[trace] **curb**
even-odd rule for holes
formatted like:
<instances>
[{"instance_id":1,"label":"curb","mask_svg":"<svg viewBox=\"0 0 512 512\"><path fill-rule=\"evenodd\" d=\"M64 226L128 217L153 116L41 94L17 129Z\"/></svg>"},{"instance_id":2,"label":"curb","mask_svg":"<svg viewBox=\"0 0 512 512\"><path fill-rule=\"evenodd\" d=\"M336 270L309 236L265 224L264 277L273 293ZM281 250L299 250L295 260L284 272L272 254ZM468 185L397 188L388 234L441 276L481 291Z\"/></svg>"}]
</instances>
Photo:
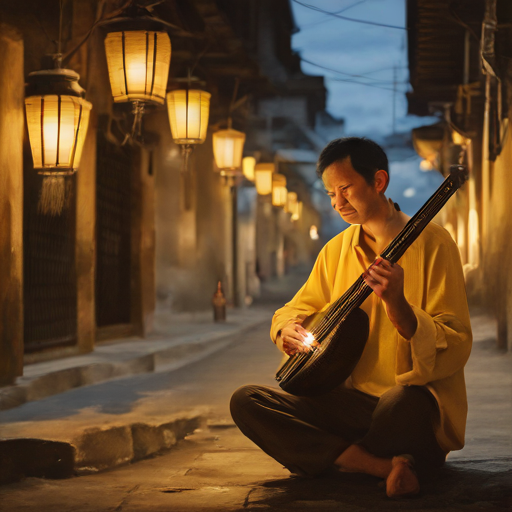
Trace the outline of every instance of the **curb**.
<instances>
[{"instance_id":1,"label":"curb","mask_svg":"<svg viewBox=\"0 0 512 512\"><path fill-rule=\"evenodd\" d=\"M96 362L54 371L35 377L20 377L21 383L0 388L0 411L17 407L25 403L38 400L76 388L95 384L118 378L144 373L163 371L171 371L200 360L226 347L235 341L235 337L243 334L259 324L261 320L246 323L240 328L213 334L203 338L187 336L183 341L169 341L168 346L148 353L120 361L110 362Z\"/></svg>"},{"instance_id":2,"label":"curb","mask_svg":"<svg viewBox=\"0 0 512 512\"><path fill-rule=\"evenodd\" d=\"M156 421L151 423L131 422L124 424L116 424L103 428L94 427L81 430L71 440L57 440L24 438L0 440L0 484L7 484L29 477L59 479L94 473L144 459L171 448L193 431L206 423L206 410L196 410Z\"/></svg>"}]
</instances>

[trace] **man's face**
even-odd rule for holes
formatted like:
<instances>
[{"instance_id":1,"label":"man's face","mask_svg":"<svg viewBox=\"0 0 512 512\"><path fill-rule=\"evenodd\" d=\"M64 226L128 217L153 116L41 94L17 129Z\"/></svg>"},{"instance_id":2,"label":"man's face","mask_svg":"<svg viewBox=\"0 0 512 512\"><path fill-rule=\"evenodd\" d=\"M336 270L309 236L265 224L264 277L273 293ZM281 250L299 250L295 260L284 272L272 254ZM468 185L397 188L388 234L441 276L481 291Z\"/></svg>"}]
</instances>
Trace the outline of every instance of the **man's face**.
<instances>
[{"instance_id":1,"label":"man's face","mask_svg":"<svg viewBox=\"0 0 512 512\"><path fill-rule=\"evenodd\" d=\"M379 202L379 193L375 184L369 185L361 174L355 171L351 164L350 157L341 161L335 162L326 168L322 176L322 179L327 193L331 199L331 205L340 215L345 222L352 224L364 224L376 213Z\"/></svg>"}]
</instances>

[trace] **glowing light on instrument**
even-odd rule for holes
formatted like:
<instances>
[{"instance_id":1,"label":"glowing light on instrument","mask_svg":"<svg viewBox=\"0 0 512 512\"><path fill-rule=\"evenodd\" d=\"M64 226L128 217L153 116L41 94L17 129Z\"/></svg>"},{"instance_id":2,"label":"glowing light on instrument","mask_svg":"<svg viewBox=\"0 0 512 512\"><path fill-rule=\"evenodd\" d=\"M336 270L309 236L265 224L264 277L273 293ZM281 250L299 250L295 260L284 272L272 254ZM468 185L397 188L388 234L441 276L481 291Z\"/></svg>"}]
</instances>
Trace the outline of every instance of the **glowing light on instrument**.
<instances>
[{"instance_id":1,"label":"glowing light on instrument","mask_svg":"<svg viewBox=\"0 0 512 512\"><path fill-rule=\"evenodd\" d=\"M420 169L423 171L429 171L434 169L434 166L432 162L426 159L425 159L420 162Z\"/></svg>"},{"instance_id":2,"label":"glowing light on instrument","mask_svg":"<svg viewBox=\"0 0 512 512\"><path fill-rule=\"evenodd\" d=\"M315 339L312 333L308 333L305 339L304 338L303 344L307 346L311 346Z\"/></svg>"}]
</instances>

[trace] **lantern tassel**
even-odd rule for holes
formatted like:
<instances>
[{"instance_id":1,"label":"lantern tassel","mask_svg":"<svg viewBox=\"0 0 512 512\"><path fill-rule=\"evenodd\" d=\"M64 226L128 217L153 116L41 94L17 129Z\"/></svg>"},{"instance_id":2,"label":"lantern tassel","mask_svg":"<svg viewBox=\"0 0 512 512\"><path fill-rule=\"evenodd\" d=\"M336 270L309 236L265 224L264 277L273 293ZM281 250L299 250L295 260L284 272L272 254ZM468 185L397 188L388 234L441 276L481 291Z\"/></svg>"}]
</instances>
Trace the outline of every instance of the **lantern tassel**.
<instances>
[{"instance_id":1,"label":"lantern tassel","mask_svg":"<svg viewBox=\"0 0 512 512\"><path fill-rule=\"evenodd\" d=\"M55 216L61 214L66 204L66 187L65 178L61 176L47 176L43 178L43 181L38 206L38 212L41 214Z\"/></svg>"},{"instance_id":2,"label":"lantern tassel","mask_svg":"<svg viewBox=\"0 0 512 512\"><path fill-rule=\"evenodd\" d=\"M192 146L188 144L181 146L182 158L183 158L182 163L182 172L186 174L189 170L189 158L192 151Z\"/></svg>"}]
</instances>

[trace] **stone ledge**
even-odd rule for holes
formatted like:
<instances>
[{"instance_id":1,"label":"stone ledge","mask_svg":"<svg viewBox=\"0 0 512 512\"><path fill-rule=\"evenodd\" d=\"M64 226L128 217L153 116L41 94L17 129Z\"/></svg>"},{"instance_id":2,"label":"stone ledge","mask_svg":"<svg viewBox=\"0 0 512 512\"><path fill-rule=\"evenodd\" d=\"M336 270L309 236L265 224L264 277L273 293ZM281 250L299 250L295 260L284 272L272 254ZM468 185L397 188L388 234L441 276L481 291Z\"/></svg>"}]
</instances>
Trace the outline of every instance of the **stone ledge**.
<instances>
[{"instance_id":1,"label":"stone ledge","mask_svg":"<svg viewBox=\"0 0 512 512\"><path fill-rule=\"evenodd\" d=\"M113 379L137 374L177 369L206 357L235 341L236 337L254 328L255 322L227 332L215 333L207 337L201 336L197 340L188 335L186 341L179 343L173 341L165 342L157 349L128 358L122 353L123 349L119 344L120 358L116 360L115 352L109 355L111 362L92 362L82 365L50 371L46 374L30 377L23 377L19 379L20 383L0 388L0 411L17 407L27 402L38 400L75 388L100 383Z\"/></svg>"},{"instance_id":2,"label":"stone ledge","mask_svg":"<svg viewBox=\"0 0 512 512\"><path fill-rule=\"evenodd\" d=\"M72 430L77 433L70 439L46 439L28 438L4 439L0 440L0 484L15 482L27 477L35 477L53 479L59 479L94 473L146 458L168 449L199 427L205 424L205 411L198 410L178 415L173 415L167 418L163 417L148 423L128 421L125 425L117 423L103 427L90 427Z\"/></svg>"}]
</instances>

